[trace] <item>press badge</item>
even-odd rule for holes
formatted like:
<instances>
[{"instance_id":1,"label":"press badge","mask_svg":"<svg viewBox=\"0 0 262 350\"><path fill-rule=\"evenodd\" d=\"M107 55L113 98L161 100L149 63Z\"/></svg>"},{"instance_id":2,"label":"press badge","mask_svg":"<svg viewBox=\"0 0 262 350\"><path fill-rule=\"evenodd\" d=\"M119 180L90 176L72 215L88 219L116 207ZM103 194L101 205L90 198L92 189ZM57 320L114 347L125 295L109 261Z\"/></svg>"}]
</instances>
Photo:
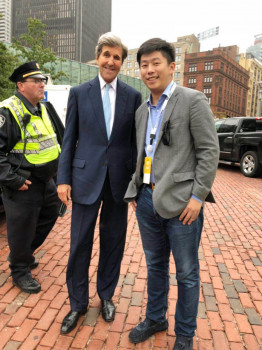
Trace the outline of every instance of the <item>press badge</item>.
<instances>
[{"instance_id":1,"label":"press badge","mask_svg":"<svg viewBox=\"0 0 262 350\"><path fill-rule=\"evenodd\" d=\"M144 172L143 183L148 184L150 184L151 166L152 162L152 158L150 157L145 157L144 166Z\"/></svg>"}]
</instances>

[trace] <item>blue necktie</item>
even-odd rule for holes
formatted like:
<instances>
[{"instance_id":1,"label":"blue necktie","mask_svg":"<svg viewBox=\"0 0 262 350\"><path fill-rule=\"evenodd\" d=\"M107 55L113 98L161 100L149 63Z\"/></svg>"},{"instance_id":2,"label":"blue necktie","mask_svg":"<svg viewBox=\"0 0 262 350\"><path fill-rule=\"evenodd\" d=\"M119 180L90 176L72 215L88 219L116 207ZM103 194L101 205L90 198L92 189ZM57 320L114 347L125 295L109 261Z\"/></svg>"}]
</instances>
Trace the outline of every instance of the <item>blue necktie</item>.
<instances>
[{"instance_id":1,"label":"blue necktie","mask_svg":"<svg viewBox=\"0 0 262 350\"><path fill-rule=\"evenodd\" d=\"M111 107L109 93L109 89L111 86L111 84L106 84L106 88L103 97L103 103L104 115L106 128L108 139L110 138L110 125L111 111Z\"/></svg>"}]
</instances>

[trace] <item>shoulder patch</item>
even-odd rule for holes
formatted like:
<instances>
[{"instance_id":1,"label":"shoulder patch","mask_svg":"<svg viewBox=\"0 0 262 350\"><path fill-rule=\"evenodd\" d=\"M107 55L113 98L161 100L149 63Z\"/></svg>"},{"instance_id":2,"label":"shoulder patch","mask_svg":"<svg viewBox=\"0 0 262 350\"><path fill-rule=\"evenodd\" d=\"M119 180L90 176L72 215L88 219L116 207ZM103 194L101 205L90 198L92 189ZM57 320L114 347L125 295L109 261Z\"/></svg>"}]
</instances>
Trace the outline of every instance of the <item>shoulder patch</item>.
<instances>
[{"instance_id":1,"label":"shoulder patch","mask_svg":"<svg viewBox=\"0 0 262 350\"><path fill-rule=\"evenodd\" d=\"M3 126L6 120L6 118L2 115L0 113L0 128Z\"/></svg>"}]
</instances>

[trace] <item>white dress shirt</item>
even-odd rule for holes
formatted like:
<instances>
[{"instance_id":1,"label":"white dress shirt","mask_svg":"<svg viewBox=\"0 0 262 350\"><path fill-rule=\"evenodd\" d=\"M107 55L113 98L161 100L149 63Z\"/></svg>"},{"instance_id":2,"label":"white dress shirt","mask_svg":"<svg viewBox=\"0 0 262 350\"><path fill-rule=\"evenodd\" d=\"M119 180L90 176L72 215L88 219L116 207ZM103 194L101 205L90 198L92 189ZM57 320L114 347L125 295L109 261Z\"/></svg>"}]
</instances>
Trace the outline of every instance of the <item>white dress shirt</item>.
<instances>
[{"instance_id":1,"label":"white dress shirt","mask_svg":"<svg viewBox=\"0 0 262 350\"><path fill-rule=\"evenodd\" d=\"M117 76L110 84L111 86L109 90L109 95L111 108L110 127L110 133L112 132L113 122L114 122L115 110L116 95L117 81ZM102 99L103 101L103 97L105 90L105 88L106 84L107 84L99 73L98 78L99 78L101 93Z\"/></svg>"}]
</instances>

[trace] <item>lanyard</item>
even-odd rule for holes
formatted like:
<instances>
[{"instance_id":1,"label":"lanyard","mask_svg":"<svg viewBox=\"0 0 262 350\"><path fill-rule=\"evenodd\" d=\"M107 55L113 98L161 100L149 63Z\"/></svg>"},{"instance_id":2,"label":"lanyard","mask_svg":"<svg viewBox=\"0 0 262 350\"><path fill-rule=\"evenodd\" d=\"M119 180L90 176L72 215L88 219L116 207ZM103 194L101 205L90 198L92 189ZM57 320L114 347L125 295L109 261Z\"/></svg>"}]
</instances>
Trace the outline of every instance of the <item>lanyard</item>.
<instances>
[{"instance_id":1,"label":"lanyard","mask_svg":"<svg viewBox=\"0 0 262 350\"><path fill-rule=\"evenodd\" d=\"M174 82L173 84L169 94L166 98L161 107L155 126L153 126L150 110L150 107L148 107L149 118L151 126L150 139L150 143L147 147L147 151L150 153L152 153L153 149L153 141L156 137L156 133L160 122L162 112L164 111L169 100L175 89L176 85Z\"/></svg>"}]
</instances>

